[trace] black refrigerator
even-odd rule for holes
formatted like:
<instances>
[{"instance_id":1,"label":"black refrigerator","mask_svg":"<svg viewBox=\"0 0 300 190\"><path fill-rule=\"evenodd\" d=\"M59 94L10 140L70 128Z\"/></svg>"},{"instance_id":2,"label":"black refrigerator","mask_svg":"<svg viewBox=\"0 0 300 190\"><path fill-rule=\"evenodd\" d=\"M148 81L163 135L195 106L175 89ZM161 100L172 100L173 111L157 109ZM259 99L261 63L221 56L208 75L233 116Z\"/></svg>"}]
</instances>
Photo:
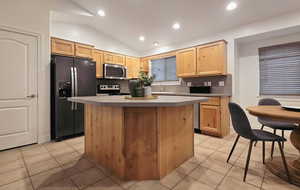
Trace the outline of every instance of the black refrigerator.
<instances>
[{"instance_id":1,"label":"black refrigerator","mask_svg":"<svg viewBox=\"0 0 300 190\"><path fill-rule=\"evenodd\" d=\"M74 103L67 100L68 97L79 96L96 96L96 63L89 59L63 56L56 55L52 55L51 58L51 138L55 140L61 140L66 138L75 136L83 134L84 130L84 105L79 103Z\"/></svg>"}]
</instances>

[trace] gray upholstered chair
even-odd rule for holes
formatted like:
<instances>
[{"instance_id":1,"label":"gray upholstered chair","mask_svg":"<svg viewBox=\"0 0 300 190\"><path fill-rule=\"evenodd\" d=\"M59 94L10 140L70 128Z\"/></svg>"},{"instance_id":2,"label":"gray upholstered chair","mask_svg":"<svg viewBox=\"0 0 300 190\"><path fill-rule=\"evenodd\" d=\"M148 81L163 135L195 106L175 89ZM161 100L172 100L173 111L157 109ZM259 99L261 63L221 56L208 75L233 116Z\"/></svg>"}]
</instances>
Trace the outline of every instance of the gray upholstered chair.
<instances>
[{"instance_id":1,"label":"gray upholstered chair","mask_svg":"<svg viewBox=\"0 0 300 190\"><path fill-rule=\"evenodd\" d=\"M258 120L261 125L261 130L263 130L265 126L273 129L273 133L276 134L277 130L281 130L282 132L282 136L284 139L284 131L290 130L294 130L297 127L296 124L287 122L276 121L266 118L258 117ZM270 105L279 106L281 105L280 102L274 99L270 98L264 98L259 101L258 105ZM271 149L271 160L273 157L274 147L275 143L273 141ZM284 142L282 142L282 146L284 149ZM256 143L255 144L256 146Z\"/></svg>"},{"instance_id":2,"label":"gray upholstered chair","mask_svg":"<svg viewBox=\"0 0 300 190\"><path fill-rule=\"evenodd\" d=\"M290 182L290 177L286 161L282 147L281 143L286 140L283 137L273 134L269 132L257 129L251 129L251 126L247 117L245 113L241 107L238 104L234 103L229 103L229 109L231 117L232 123L234 129L237 134L237 137L235 141L228 157L227 162L229 162L231 156L240 137L246 138L246 139L250 140L248 152L245 169L243 181L247 180L246 179L248 169L250 160L253 143L253 142L258 141L262 141L263 145L263 164L265 161L265 142L277 142L280 149L281 154L284 167L286 171L288 178Z\"/></svg>"}]
</instances>

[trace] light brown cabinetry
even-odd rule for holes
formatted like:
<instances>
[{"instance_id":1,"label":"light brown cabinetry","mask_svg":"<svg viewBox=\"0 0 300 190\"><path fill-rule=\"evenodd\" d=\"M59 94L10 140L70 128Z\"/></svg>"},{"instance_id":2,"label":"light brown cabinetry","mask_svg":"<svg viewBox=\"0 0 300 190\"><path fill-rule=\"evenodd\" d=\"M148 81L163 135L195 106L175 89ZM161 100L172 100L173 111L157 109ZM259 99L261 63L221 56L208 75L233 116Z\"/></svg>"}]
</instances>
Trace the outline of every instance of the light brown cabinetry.
<instances>
[{"instance_id":1,"label":"light brown cabinetry","mask_svg":"<svg viewBox=\"0 0 300 190\"><path fill-rule=\"evenodd\" d=\"M191 48L187 49L181 50L176 53L176 62L177 76L180 77L195 76L196 74L196 48Z\"/></svg>"},{"instance_id":2,"label":"light brown cabinetry","mask_svg":"<svg viewBox=\"0 0 300 190\"><path fill-rule=\"evenodd\" d=\"M110 64L114 64L114 54L112 53L104 52L104 53L103 57L104 55L103 61L104 59L104 63Z\"/></svg>"},{"instance_id":3,"label":"light brown cabinetry","mask_svg":"<svg viewBox=\"0 0 300 190\"><path fill-rule=\"evenodd\" d=\"M75 43L73 42L60 39L56 38L51 38L51 53L53 54L57 54L70 56L74 56L75 52Z\"/></svg>"},{"instance_id":4,"label":"light brown cabinetry","mask_svg":"<svg viewBox=\"0 0 300 190\"><path fill-rule=\"evenodd\" d=\"M124 55L114 54L113 57L114 64L125 65L125 56Z\"/></svg>"},{"instance_id":5,"label":"light brown cabinetry","mask_svg":"<svg viewBox=\"0 0 300 190\"><path fill-rule=\"evenodd\" d=\"M96 77L99 78L103 77L103 52L99 50L94 50L93 53L93 59L96 63Z\"/></svg>"},{"instance_id":6,"label":"light brown cabinetry","mask_svg":"<svg viewBox=\"0 0 300 190\"><path fill-rule=\"evenodd\" d=\"M212 97L214 98L209 98L209 101L201 103L200 106L200 128L202 133L205 134L219 137L223 137L229 134L230 132L230 127L229 114L228 109L229 97Z\"/></svg>"},{"instance_id":7,"label":"light brown cabinetry","mask_svg":"<svg viewBox=\"0 0 300 190\"><path fill-rule=\"evenodd\" d=\"M89 45L81 44L79 43L75 43L75 56L79 57L90 58L92 59L93 57L93 46Z\"/></svg>"},{"instance_id":8,"label":"light brown cabinetry","mask_svg":"<svg viewBox=\"0 0 300 190\"><path fill-rule=\"evenodd\" d=\"M226 74L227 70L227 66L226 61L227 63L226 52L226 43L223 41L215 43L209 44L202 46L198 46L197 49L197 75L202 76L221 75Z\"/></svg>"},{"instance_id":9,"label":"light brown cabinetry","mask_svg":"<svg viewBox=\"0 0 300 190\"><path fill-rule=\"evenodd\" d=\"M140 62L140 71L147 72L149 72L149 59L141 59Z\"/></svg>"},{"instance_id":10,"label":"light brown cabinetry","mask_svg":"<svg viewBox=\"0 0 300 190\"><path fill-rule=\"evenodd\" d=\"M127 78L137 78L139 77L140 67L140 58L134 57L126 56L126 60L127 74Z\"/></svg>"}]
</instances>

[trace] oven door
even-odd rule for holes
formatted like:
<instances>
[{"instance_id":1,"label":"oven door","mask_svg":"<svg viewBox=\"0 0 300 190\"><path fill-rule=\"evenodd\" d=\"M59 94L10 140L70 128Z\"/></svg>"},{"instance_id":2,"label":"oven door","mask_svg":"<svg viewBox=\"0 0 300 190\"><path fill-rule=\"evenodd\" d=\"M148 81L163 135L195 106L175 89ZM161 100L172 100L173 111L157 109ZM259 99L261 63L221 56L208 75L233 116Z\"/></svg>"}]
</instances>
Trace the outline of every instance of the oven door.
<instances>
[{"instance_id":1,"label":"oven door","mask_svg":"<svg viewBox=\"0 0 300 190\"><path fill-rule=\"evenodd\" d=\"M123 65L111 64L104 64L104 78L111 79L126 79L127 71L126 67L122 66Z\"/></svg>"}]
</instances>

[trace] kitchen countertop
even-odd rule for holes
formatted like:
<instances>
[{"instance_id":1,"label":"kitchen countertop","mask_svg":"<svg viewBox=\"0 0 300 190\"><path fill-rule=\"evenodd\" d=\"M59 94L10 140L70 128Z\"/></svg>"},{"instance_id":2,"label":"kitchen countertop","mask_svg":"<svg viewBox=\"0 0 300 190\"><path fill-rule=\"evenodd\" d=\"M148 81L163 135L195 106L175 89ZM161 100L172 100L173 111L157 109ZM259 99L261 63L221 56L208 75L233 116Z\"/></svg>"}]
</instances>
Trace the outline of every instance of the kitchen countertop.
<instances>
[{"instance_id":1,"label":"kitchen countertop","mask_svg":"<svg viewBox=\"0 0 300 190\"><path fill-rule=\"evenodd\" d=\"M193 104L198 104L196 103L207 101L208 99L204 97L190 97L186 96L182 97L178 96L158 96L158 99L150 100L131 100L125 99L125 96L91 96L87 97L74 97L68 98L68 100L73 102L87 104L91 104L101 106L108 106L129 107L166 107L181 106Z\"/></svg>"},{"instance_id":2,"label":"kitchen countertop","mask_svg":"<svg viewBox=\"0 0 300 190\"><path fill-rule=\"evenodd\" d=\"M179 96L185 96L202 97L210 97L227 96L232 96L228 94L214 93L194 93L178 92L152 92L153 95L162 95Z\"/></svg>"}]
</instances>

